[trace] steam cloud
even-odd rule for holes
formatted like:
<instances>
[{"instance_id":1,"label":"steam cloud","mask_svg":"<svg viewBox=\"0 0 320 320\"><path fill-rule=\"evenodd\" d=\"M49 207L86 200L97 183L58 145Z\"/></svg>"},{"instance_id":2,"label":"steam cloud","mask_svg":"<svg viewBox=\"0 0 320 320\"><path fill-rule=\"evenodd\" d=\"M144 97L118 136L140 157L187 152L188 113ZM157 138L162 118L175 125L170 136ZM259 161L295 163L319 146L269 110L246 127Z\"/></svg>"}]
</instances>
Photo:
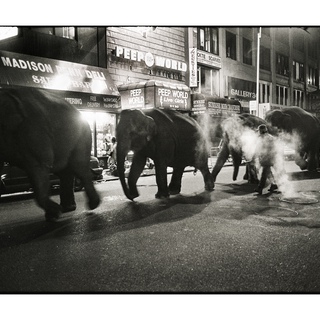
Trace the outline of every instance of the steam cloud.
<instances>
[{"instance_id":1,"label":"steam cloud","mask_svg":"<svg viewBox=\"0 0 320 320\"><path fill-rule=\"evenodd\" d=\"M257 167L261 175L261 167L258 160L255 156L258 139L258 133L257 131L243 125L241 120L237 117L229 117L223 121L222 125L224 132L227 132L230 146L238 151L242 151L244 158L248 161L254 160ZM275 137L275 152L273 156L275 161L272 170L275 180L275 182L278 186L279 192L280 190L284 197L292 197L296 196L296 192L285 171L284 164L284 146L286 145L296 151L301 142L299 136L296 134L289 135L291 134L281 132L278 138Z\"/></svg>"}]
</instances>

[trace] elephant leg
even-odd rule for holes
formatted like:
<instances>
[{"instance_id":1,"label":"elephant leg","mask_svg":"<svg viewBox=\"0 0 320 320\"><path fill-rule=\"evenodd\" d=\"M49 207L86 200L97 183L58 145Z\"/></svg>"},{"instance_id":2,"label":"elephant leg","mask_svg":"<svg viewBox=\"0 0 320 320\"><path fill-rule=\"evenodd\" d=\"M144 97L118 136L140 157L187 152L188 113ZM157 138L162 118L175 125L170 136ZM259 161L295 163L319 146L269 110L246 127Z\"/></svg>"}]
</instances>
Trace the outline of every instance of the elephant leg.
<instances>
[{"instance_id":1,"label":"elephant leg","mask_svg":"<svg viewBox=\"0 0 320 320\"><path fill-rule=\"evenodd\" d=\"M203 176L205 186L205 190L210 191L214 190L214 186L215 186L213 178L208 168L202 168L200 170Z\"/></svg>"},{"instance_id":2,"label":"elephant leg","mask_svg":"<svg viewBox=\"0 0 320 320\"><path fill-rule=\"evenodd\" d=\"M242 160L242 153L234 150L232 150L231 154L233 161L234 170L233 175L233 180L235 181L237 178L239 172L239 168L241 164Z\"/></svg>"},{"instance_id":3,"label":"elephant leg","mask_svg":"<svg viewBox=\"0 0 320 320\"><path fill-rule=\"evenodd\" d=\"M168 198L169 196L169 192L167 178L167 167L165 163L160 163L155 161L156 179L157 184L158 188L158 191L155 196L157 198Z\"/></svg>"},{"instance_id":4,"label":"elephant leg","mask_svg":"<svg viewBox=\"0 0 320 320\"><path fill-rule=\"evenodd\" d=\"M258 184L259 182L257 169L255 164L254 161L250 161L246 163L246 169L245 174L243 178L244 180L248 180L248 183L254 184Z\"/></svg>"},{"instance_id":5,"label":"elephant leg","mask_svg":"<svg viewBox=\"0 0 320 320\"><path fill-rule=\"evenodd\" d=\"M222 146L221 150L218 155L216 163L213 169L211 174L214 182L216 181L216 178L219 173L224 165L228 158L230 153L229 148L226 142L222 145Z\"/></svg>"},{"instance_id":6,"label":"elephant leg","mask_svg":"<svg viewBox=\"0 0 320 320\"><path fill-rule=\"evenodd\" d=\"M76 165L72 166L73 171L76 177L78 177L83 185L88 199L87 205L90 210L92 210L98 207L100 203L100 198L97 192L94 187L92 180L92 174L90 170L89 165L85 165L84 163L79 163L79 165ZM66 187L67 191L66 198L68 198L67 203L71 204L70 203L71 199L70 183L71 185L70 177L67 177L67 183Z\"/></svg>"},{"instance_id":7,"label":"elephant leg","mask_svg":"<svg viewBox=\"0 0 320 320\"><path fill-rule=\"evenodd\" d=\"M132 163L130 170L130 172L128 178L128 183L130 194L132 198L133 199L139 196L139 193L136 185L139 178L143 170L146 163L146 157L136 153L133 158Z\"/></svg>"},{"instance_id":8,"label":"elephant leg","mask_svg":"<svg viewBox=\"0 0 320 320\"><path fill-rule=\"evenodd\" d=\"M308 171L317 171L318 164L317 153L313 149L309 151L307 161L307 167Z\"/></svg>"},{"instance_id":9,"label":"elephant leg","mask_svg":"<svg viewBox=\"0 0 320 320\"><path fill-rule=\"evenodd\" d=\"M50 170L43 166L38 166L34 167L28 166L27 171L33 187L35 199L37 203L40 207L44 209L45 213L45 217L47 221L55 221L59 218L61 211L61 207L56 203L49 198L50 190L50 181L49 176Z\"/></svg>"},{"instance_id":10,"label":"elephant leg","mask_svg":"<svg viewBox=\"0 0 320 320\"><path fill-rule=\"evenodd\" d=\"M176 167L172 169L174 170L173 171L171 179L169 186L169 189L170 195L175 195L180 193L181 189L181 182L184 170L185 167Z\"/></svg>"},{"instance_id":11,"label":"elephant leg","mask_svg":"<svg viewBox=\"0 0 320 320\"><path fill-rule=\"evenodd\" d=\"M64 170L58 174L60 179L60 204L62 208L62 212L67 212L74 211L76 208L75 198L74 195L74 176L73 174L70 170L66 169Z\"/></svg>"}]
</instances>

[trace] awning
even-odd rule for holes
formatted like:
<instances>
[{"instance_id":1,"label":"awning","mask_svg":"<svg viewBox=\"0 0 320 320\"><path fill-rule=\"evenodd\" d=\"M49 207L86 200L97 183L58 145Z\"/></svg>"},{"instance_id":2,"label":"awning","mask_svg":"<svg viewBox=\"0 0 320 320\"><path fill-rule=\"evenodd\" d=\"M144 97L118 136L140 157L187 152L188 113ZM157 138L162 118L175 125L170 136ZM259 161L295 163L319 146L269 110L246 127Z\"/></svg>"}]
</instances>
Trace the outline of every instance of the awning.
<instances>
[{"instance_id":1,"label":"awning","mask_svg":"<svg viewBox=\"0 0 320 320\"><path fill-rule=\"evenodd\" d=\"M107 69L98 67L58 60L39 57L4 51L0 51L0 86L20 86L53 90L57 92L72 104L79 108L88 109L92 109L115 110L120 109L120 94L111 77Z\"/></svg>"},{"instance_id":2,"label":"awning","mask_svg":"<svg viewBox=\"0 0 320 320\"><path fill-rule=\"evenodd\" d=\"M118 86L118 89L121 95L121 103L122 109L147 109L151 108L168 109L173 109L181 111L190 111L191 109L190 89L187 85L151 80L127 84Z\"/></svg>"},{"instance_id":3,"label":"awning","mask_svg":"<svg viewBox=\"0 0 320 320\"><path fill-rule=\"evenodd\" d=\"M193 115L208 113L209 115L218 117L225 116L229 116L241 113L242 111L241 103L237 100L217 97L215 96L207 95L199 93L194 93L191 96L192 106L191 110Z\"/></svg>"}]
</instances>

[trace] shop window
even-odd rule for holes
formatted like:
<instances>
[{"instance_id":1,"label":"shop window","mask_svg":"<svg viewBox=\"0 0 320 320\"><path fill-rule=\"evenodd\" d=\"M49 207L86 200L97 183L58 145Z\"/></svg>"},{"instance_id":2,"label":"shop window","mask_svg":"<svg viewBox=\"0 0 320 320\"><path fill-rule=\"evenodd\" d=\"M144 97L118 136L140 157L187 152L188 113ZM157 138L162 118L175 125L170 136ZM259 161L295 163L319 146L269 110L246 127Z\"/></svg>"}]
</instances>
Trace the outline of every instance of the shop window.
<instances>
[{"instance_id":1,"label":"shop window","mask_svg":"<svg viewBox=\"0 0 320 320\"><path fill-rule=\"evenodd\" d=\"M218 54L218 28L203 27L199 27L197 31L198 37L197 42L198 40L198 49L209 52L214 54Z\"/></svg>"},{"instance_id":2,"label":"shop window","mask_svg":"<svg viewBox=\"0 0 320 320\"><path fill-rule=\"evenodd\" d=\"M280 105L288 105L288 87L277 85L276 88L276 103Z\"/></svg>"},{"instance_id":3,"label":"shop window","mask_svg":"<svg viewBox=\"0 0 320 320\"><path fill-rule=\"evenodd\" d=\"M260 46L260 68L264 70L270 71L271 70L270 49L263 46Z\"/></svg>"},{"instance_id":4,"label":"shop window","mask_svg":"<svg viewBox=\"0 0 320 320\"><path fill-rule=\"evenodd\" d=\"M303 107L304 99L304 93L303 91L294 89L293 92L293 105L296 106L303 108L301 107Z\"/></svg>"},{"instance_id":5,"label":"shop window","mask_svg":"<svg viewBox=\"0 0 320 320\"><path fill-rule=\"evenodd\" d=\"M310 66L309 65L308 80L308 84L315 86L317 86L317 78L318 70Z\"/></svg>"},{"instance_id":6,"label":"shop window","mask_svg":"<svg viewBox=\"0 0 320 320\"><path fill-rule=\"evenodd\" d=\"M18 28L16 27L0 27L0 41L3 40L13 37L18 35Z\"/></svg>"},{"instance_id":7,"label":"shop window","mask_svg":"<svg viewBox=\"0 0 320 320\"><path fill-rule=\"evenodd\" d=\"M226 31L226 56L231 59L236 60L236 35L230 32Z\"/></svg>"},{"instance_id":8,"label":"shop window","mask_svg":"<svg viewBox=\"0 0 320 320\"><path fill-rule=\"evenodd\" d=\"M245 38L243 38L243 63L250 65L252 65L252 42L249 40Z\"/></svg>"},{"instance_id":9,"label":"shop window","mask_svg":"<svg viewBox=\"0 0 320 320\"><path fill-rule=\"evenodd\" d=\"M287 76L289 75L289 60L288 56L287 56L277 53L276 56L276 73L280 75Z\"/></svg>"},{"instance_id":10,"label":"shop window","mask_svg":"<svg viewBox=\"0 0 320 320\"><path fill-rule=\"evenodd\" d=\"M296 61L293 61L293 79L297 81L304 82L304 64Z\"/></svg>"},{"instance_id":11,"label":"shop window","mask_svg":"<svg viewBox=\"0 0 320 320\"><path fill-rule=\"evenodd\" d=\"M115 136L116 116L117 115L109 113L103 112L81 111L82 115L88 122L90 126L92 134L92 149L91 154L98 157L108 157L108 144L111 143L111 139Z\"/></svg>"}]
</instances>

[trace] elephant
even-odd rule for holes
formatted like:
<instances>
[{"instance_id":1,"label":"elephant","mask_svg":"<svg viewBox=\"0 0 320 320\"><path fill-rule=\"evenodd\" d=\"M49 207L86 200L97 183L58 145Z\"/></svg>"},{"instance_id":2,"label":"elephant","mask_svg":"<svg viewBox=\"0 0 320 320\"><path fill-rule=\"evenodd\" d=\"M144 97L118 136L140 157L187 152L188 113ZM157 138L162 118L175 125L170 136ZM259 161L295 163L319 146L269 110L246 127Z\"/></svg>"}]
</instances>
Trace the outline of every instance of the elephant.
<instances>
[{"instance_id":1,"label":"elephant","mask_svg":"<svg viewBox=\"0 0 320 320\"><path fill-rule=\"evenodd\" d=\"M172 195L179 194L181 190L181 182L183 173L186 166L193 166L201 171L204 181L206 190L212 191L214 186L208 166L208 159L209 153L202 129L194 119L175 110L163 109L155 109L135 110L126 109L121 111L119 122L116 129L117 147L117 159L118 175L124 192L127 198L131 200L139 196L136 184L143 170L147 158L152 159L155 167L156 181L158 189L155 198L166 198ZM133 151L132 163L128 177L128 185L125 178L124 169L125 158L129 151ZM168 188L167 179L167 167L173 167L172 177Z\"/></svg>"},{"instance_id":2,"label":"elephant","mask_svg":"<svg viewBox=\"0 0 320 320\"><path fill-rule=\"evenodd\" d=\"M214 181L225 163L231 154L234 168L233 175L233 181L237 180L240 166L244 157L247 161L246 170L244 177L250 183L256 184L259 182L258 178L257 169L254 161L251 161L254 156L254 147L256 142L257 136L256 130L260 124L266 124L266 122L261 118L248 113L244 113L233 116L227 118L222 121L221 125L223 133L223 140L222 145L217 157L217 160L212 170L212 176ZM275 131L268 125L269 132L274 135Z\"/></svg>"},{"instance_id":3,"label":"elephant","mask_svg":"<svg viewBox=\"0 0 320 320\"><path fill-rule=\"evenodd\" d=\"M269 110L266 115L266 121L278 131L280 136L286 141L294 145L295 153L295 163L299 166L301 170L316 171L319 164L319 154L320 132L320 120L315 116L299 107L283 107L280 109Z\"/></svg>"},{"instance_id":4,"label":"elephant","mask_svg":"<svg viewBox=\"0 0 320 320\"><path fill-rule=\"evenodd\" d=\"M34 191L34 197L37 205L44 210L46 221L56 221L62 212L72 211L76 209L73 186L75 177L79 178L85 189L88 200L88 208L95 209L100 203L100 197L94 187L90 167L91 146L92 142L90 126L78 110L64 99L46 89L35 89L27 87L0 88L0 172L5 162L18 167L26 172ZM55 173L60 179L60 205L50 199L50 172Z\"/></svg>"}]
</instances>

